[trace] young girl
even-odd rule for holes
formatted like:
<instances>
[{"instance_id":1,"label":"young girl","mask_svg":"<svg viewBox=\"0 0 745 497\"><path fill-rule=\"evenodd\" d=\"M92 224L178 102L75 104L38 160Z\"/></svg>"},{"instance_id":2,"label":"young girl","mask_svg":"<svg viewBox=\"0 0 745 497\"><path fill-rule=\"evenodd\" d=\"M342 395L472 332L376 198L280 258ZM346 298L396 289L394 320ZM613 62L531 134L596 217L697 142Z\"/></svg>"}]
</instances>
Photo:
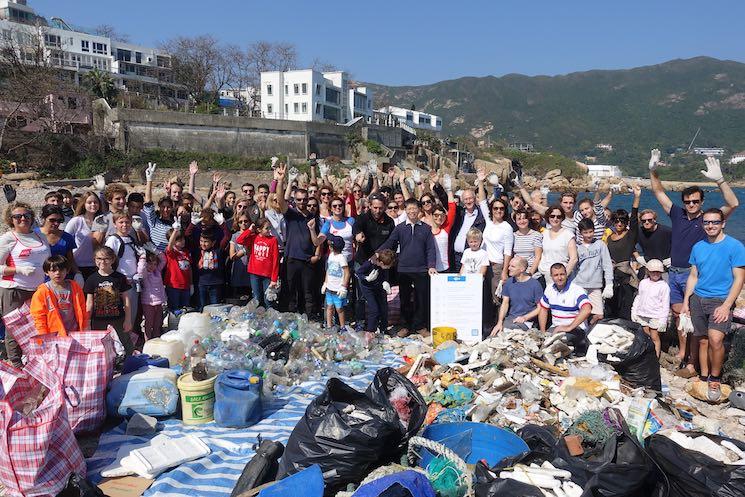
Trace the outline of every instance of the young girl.
<instances>
[{"instance_id":1,"label":"young girl","mask_svg":"<svg viewBox=\"0 0 745 497\"><path fill-rule=\"evenodd\" d=\"M242 233L235 242L243 246L251 253L248 265L248 271L250 278L253 295L260 305L266 307L273 304L265 301L265 294L268 287L276 287L279 273L279 253L278 242L271 232L271 222L265 218L260 218L256 225Z\"/></svg>"},{"instance_id":2,"label":"young girl","mask_svg":"<svg viewBox=\"0 0 745 497\"><path fill-rule=\"evenodd\" d=\"M131 355L134 350L133 339L138 338L130 334L132 330L132 309L129 292L131 286L126 277L114 269L117 259L115 252L109 247L103 246L94 250L94 260L98 270L88 277L83 288L87 300L86 307L87 312L90 317L90 329L97 330L105 330L110 325L114 327L127 355Z\"/></svg>"},{"instance_id":3,"label":"young girl","mask_svg":"<svg viewBox=\"0 0 745 497\"><path fill-rule=\"evenodd\" d=\"M356 272L359 281L362 295L365 300L366 321L365 330L373 333L379 331L386 334L388 326L388 317L387 295L390 291L390 285L387 280L389 276L388 270L395 264L396 253L389 249L385 249L375 254L358 268Z\"/></svg>"},{"instance_id":4,"label":"young girl","mask_svg":"<svg viewBox=\"0 0 745 497\"><path fill-rule=\"evenodd\" d=\"M66 279L69 269L69 262L64 256L56 255L48 258L42 266L50 280L38 287L31 300L30 312L37 330L39 334L56 333L60 336L66 336L67 332L86 330L89 324L89 317L86 307L86 301L81 287L74 281Z\"/></svg>"},{"instance_id":5,"label":"young girl","mask_svg":"<svg viewBox=\"0 0 745 497\"><path fill-rule=\"evenodd\" d=\"M199 300L200 306L200 312L206 305L217 304L222 301L222 292L225 281L225 253L217 244L210 231L200 233L199 242L199 254L197 266Z\"/></svg>"},{"instance_id":6,"label":"young girl","mask_svg":"<svg viewBox=\"0 0 745 497\"><path fill-rule=\"evenodd\" d=\"M165 254L166 267L164 280L169 310L173 311L187 307L191 296L192 274L192 270L191 257L189 252L186 248L186 239L180 228L180 223L174 223L175 228L169 233L169 239Z\"/></svg>"},{"instance_id":7,"label":"young girl","mask_svg":"<svg viewBox=\"0 0 745 497\"><path fill-rule=\"evenodd\" d=\"M160 337L162 332L163 312L163 304L167 302L165 288L163 281L163 270L166 264L164 255L146 251L140 258L138 265L138 274L142 282L141 301L145 325L143 330L145 337L145 341L155 338Z\"/></svg>"},{"instance_id":8,"label":"young girl","mask_svg":"<svg viewBox=\"0 0 745 497\"><path fill-rule=\"evenodd\" d=\"M655 258L647 262L647 276L639 283L638 292L632 304L631 315L632 321L641 324L645 333L649 335L654 343L656 353L659 359L661 346L659 334L664 332L667 326L670 303L670 291L668 283L661 279L664 268L663 263Z\"/></svg>"},{"instance_id":9,"label":"young girl","mask_svg":"<svg viewBox=\"0 0 745 497\"><path fill-rule=\"evenodd\" d=\"M325 293L326 315L327 327L332 328L334 321L334 312L335 308L338 316L340 328L345 328L345 313L344 308L347 304L347 294L350 277L350 270L345 256L343 252L345 242L342 238L332 235L328 239L331 252L327 260L325 280L321 289L321 294Z\"/></svg>"},{"instance_id":10,"label":"young girl","mask_svg":"<svg viewBox=\"0 0 745 497\"><path fill-rule=\"evenodd\" d=\"M229 247L229 257L232 262L230 281L230 286L235 297L247 296L252 285L250 276L248 272L248 265L250 249L241 245L238 240L241 236L250 231L251 221L248 213L242 213L237 217L235 227L237 230L232 236ZM262 301L257 295L253 295L257 300Z\"/></svg>"},{"instance_id":11,"label":"young girl","mask_svg":"<svg viewBox=\"0 0 745 497\"><path fill-rule=\"evenodd\" d=\"M482 247L483 240L481 231L477 228L470 228L467 234L467 243L469 248L462 254L460 274L480 274L485 277L490 264L487 252Z\"/></svg>"}]
</instances>

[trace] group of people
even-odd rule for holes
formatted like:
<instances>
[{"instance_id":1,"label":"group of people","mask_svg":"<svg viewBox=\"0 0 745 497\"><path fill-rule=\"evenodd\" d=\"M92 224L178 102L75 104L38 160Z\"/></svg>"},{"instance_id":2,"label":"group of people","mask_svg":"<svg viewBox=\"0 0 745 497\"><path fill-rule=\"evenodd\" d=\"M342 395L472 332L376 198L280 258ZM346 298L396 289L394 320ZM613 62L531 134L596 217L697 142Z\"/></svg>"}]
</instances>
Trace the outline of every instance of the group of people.
<instances>
[{"instance_id":1,"label":"group of people","mask_svg":"<svg viewBox=\"0 0 745 497\"><path fill-rule=\"evenodd\" d=\"M679 330L681 373L699 374L709 382L711 396L717 395L724 352L722 339L731 328L731 310L745 279L745 250L740 242L723 234L726 219L739 204L714 159L707 159L705 175L718 184L726 204L720 209L703 210L704 191L694 186L682 191L683 208L674 204L665 193L656 171L661 154L654 150L650 161L651 187L672 226L657 224L657 213L649 208L638 213L641 188L634 185L631 211L607 209L613 194L578 200L573 193L562 193L558 204L548 205L545 190L526 191L517 177L512 195L503 190L494 176L478 170L475 187L453 191L453 179L444 174L398 171L369 164L339 180L328 175L328 167L311 159L307 180L299 184L297 170L275 162L271 184L244 184L235 192L215 173L208 196L196 194L197 163L190 164L188 187L176 179L165 182L161 196L154 198L155 163L145 168L145 194L114 184L75 195L62 191L49 193L39 215L24 201L10 201L4 216L10 230L0 237L0 311L3 316L27 303L39 333L114 327L127 354L141 347L144 341L160 335L164 312L252 298L262 304L324 320L328 329L356 324L358 329L390 333L389 304L397 286L401 312L397 336L429 332L430 275L442 272L479 275L483 278L484 335L495 334L506 328L536 328L577 334L604 317L625 318L639 323L660 349L660 335L671 320L677 329L679 316L690 316L694 330L692 337ZM5 334L8 360L20 366L22 353L9 331Z\"/></svg>"}]
</instances>

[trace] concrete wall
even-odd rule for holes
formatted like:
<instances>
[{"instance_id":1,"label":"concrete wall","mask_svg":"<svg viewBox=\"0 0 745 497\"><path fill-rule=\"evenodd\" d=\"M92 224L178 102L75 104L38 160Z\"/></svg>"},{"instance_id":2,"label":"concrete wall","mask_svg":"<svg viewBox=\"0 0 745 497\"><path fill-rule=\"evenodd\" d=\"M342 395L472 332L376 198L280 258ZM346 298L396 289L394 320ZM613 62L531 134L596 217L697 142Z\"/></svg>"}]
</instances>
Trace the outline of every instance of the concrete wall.
<instances>
[{"instance_id":1,"label":"concrete wall","mask_svg":"<svg viewBox=\"0 0 745 497\"><path fill-rule=\"evenodd\" d=\"M393 148L401 148L405 132L399 128L360 124L355 127L338 126L333 124L239 117L116 108L108 111L112 125L109 132L114 134L116 147L122 151L156 148L185 151L198 151L255 157L259 156L286 155L295 158L304 158L315 152L319 157L336 156L348 160L352 155L347 145L346 136L360 127L364 139L373 139Z\"/></svg>"}]
</instances>

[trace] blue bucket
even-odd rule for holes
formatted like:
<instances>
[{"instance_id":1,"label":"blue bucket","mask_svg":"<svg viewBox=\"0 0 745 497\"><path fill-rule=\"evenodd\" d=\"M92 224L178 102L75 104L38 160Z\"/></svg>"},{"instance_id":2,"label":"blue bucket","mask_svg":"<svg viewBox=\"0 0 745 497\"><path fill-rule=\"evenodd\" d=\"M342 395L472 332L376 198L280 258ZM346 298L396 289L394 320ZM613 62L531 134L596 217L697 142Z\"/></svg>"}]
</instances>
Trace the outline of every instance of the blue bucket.
<instances>
[{"instance_id":1,"label":"blue bucket","mask_svg":"<svg viewBox=\"0 0 745 497\"><path fill-rule=\"evenodd\" d=\"M519 437L510 431L489 424L470 422L459 422L457 423L442 423L429 425L422 433L422 437L439 443L452 450L468 464L475 464L481 460L485 460L489 467L493 467L505 458L515 456L529 451L527 444ZM423 448L419 465L425 469L435 455Z\"/></svg>"}]
</instances>

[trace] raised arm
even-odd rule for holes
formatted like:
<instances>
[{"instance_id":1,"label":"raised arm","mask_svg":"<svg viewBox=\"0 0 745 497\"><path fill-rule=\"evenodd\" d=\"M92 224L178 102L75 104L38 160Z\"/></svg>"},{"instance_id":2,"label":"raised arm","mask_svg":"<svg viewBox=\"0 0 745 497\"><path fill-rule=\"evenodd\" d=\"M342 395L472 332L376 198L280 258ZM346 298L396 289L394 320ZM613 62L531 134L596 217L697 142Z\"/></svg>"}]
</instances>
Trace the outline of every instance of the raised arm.
<instances>
[{"instance_id":1,"label":"raised arm","mask_svg":"<svg viewBox=\"0 0 745 497\"><path fill-rule=\"evenodd\" d=\"M153 203L152 194L152 190L154 174L156 169L156 163L149 162L148 166L145 170L146 185L144 197L144 203Z\"/></svg>"},{"instance_id":2,"label":"raised arm","mask_svg":"<svg viewBox=\"0 0 745 497\"><path fill-rule=\"evenodd\" d=\"M313 183L318 184L316 180L317 179L316 172L316 166L317 162L315 153L311 153L309 157L309 168L310 182Z\"/></svg>"},{"instance_id":3,"label":"raised arm","mask_svg":"<svg viewBox=\"0 0 745 497\"><path fill-rule=\"evenodd\" d=\"M578 255L576 242L574 238L569 240L568 247L569 261L568 259L566 270L568 275L572 274L575 268L578 261Z\"/></svg>"},{"instance_id":4,"label":"raised arm","mask_svg":"<svg viewBox=\"0 0 745 497\"><path fill-rule=\"evenodd\" d=\"M665 192L663 185L656 170L658 166L659 160L661 155L659 149L652 149L649 163L650 175L650 182L653 194L654 194L658 202L666 213L669 214L673 205L673 203Z\"/></svg>"},{"instance_id":5,"label":"raised arm","mask_svg":"<svg viewBox=\"0 0 745 497\"><path fill-rule=\"evenodd\" d=\"M477 174L477 193L479 202L485 201L487 197L485 188L484 184L486 176L486 173L484 169L479 169L476 174ZM488 213L484 213L484 216L489 216L490 213L486 212Z\"/></svg>"},{"instance_id":6,"label":"raised arm","mask_svg":"<svg viewBox=\"0 0 745 497\"><path fill-rule=\"evenodd\" d=\"M407 199L411 198L411 194L409 191L405 181L406 177L406 170L402 170L399 176L399 182L402 193L404 197L404 200L409 200Z\"/></svg>"},{"instance_id":7,"label":"raised arm","mask_svg":"<svg viewBox=\"0 0 745 497\"><path fill-rule=\"evenodd\" d=\"M534 202L529 193L521 184L519 188L520 193L523 199L533 210L537 212L542 216L544 216L549 207L543 205L539 202Z\"/></svg>"},{"instance_id":8,"label":"raised arm","mask_svg":"<svg viewBox=\"0 0 745 497\"><path fill-rule=\"evenodd\" d=\"M188 192L193 195L195 194L195 179L198 172L198 165L197 161L192 161L189 165L189 173Z\"/></svg>"},{"instance_id":9,"label":"raised arm","mask_svg":"<svg viewBox=\"0 0 745 497\"><path fill-rule=\"evenodd\" d=\"M276 187L276 192L275 192L281 213L284 214L288 211L288 205L283 193L282 190L284 187L284 181L286 173L286 165L283 163L279 163L274 171L274 178L277 182Z\"/></svg>"},{"instance_id":10,"label":"raised arm","mask_svg":"<svg viewBox=\"0 0 745 497\"><path fill-rule=\"evenodd\" d=\"M719 160L713 157L707 157L704 162L708 170L700 172L706 177L716 182L722 193L725 203L726 204L720 208L727 219L739 205L739 201L728 183L724 179L722 174Z\"/></svg>"}]
</instances>

